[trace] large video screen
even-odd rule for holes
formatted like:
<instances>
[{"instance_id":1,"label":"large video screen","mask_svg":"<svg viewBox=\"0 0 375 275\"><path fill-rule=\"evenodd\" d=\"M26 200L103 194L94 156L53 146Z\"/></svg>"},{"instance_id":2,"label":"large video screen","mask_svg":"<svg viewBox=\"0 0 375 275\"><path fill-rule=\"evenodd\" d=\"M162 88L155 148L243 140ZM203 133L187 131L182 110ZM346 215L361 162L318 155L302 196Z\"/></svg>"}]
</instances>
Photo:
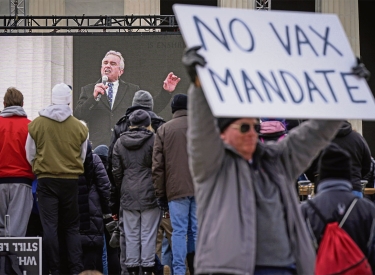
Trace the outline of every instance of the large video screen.
<instances>
[{"instance_id":1,"label":"large video screen","mask_svg":"<svg viewBox=\"0 0 375 275\"><path fill-rule=\"evenodd\" d=\"M73 86L74 84L73 106L75 107L79 97L81 87L91 83L97 82L101 77L100 71L102 58L110 50L115 50L121 52L125 60L125 69L124 73L120 78L124 81L139 85L141 89L149 91L154 97L161 91L164 79L170 71L182 78L174 93L186 93L188 88L189 82L188 76L181 62L181 60L185 46L184 42L180 34L176 34L154 33L134 34L125 33L127 34L83 36L75 36L73 39ZM172 116L169 102L164 102L165 108L158 115L162 116L165 120L169 120Z\"/></svg>"}]
</instances>

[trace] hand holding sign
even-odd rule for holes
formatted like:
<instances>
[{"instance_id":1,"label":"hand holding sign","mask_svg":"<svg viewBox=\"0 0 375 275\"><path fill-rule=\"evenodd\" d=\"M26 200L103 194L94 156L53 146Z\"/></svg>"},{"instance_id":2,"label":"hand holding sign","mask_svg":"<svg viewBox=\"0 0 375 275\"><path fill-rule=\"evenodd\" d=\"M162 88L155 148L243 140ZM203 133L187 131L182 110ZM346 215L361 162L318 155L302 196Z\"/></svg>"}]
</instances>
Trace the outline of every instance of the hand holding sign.
<instances>
[{"instance_id":1,"label":"hand holding sign","mask_svg":"<svg viewBox=\"0 0 375 275\"><path fill-rule=\"evenodd\" d=\"M364 64L358 56L357 59L357 65L353 67L352 68L353 73L360 77L364 78L368 81L370 80L371 74L365 66Z\"/></svg>"},{"instance_id":2,"label":"hand holding sign","mask_svg":"<svg viewBox=\"0 0 375 275\"><path fill-rule=\"evenodd\" d=\"M197 53L197 51L201 49L201 46L196 46L186 49L182 59L182 62L184 65L190 78L191 82L195 82L197 75L196 69L196 65L199 65L203 67L205 66L206 62L203 56Z\"/></svg>"}]
</instances>

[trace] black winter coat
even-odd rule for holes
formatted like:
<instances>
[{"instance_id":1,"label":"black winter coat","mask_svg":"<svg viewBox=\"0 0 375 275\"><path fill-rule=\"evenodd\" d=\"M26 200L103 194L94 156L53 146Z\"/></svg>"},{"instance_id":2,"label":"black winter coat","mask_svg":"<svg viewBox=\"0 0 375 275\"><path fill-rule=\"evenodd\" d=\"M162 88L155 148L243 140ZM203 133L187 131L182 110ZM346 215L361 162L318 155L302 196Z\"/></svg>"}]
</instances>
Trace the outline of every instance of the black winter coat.
<instances>
[{"instance_id":1,"label":"black winter coat","mask_svg":"<svg viewBox=\"0 0 375 275\"><path fill-rule=\"evenodd\" d=\"M352 127L350 123L346 121L341 128L334 139L332 141L348 152L350 154L352 161L351 177L352 177L353 190L361 191L361 180L369 173L371 166L371 155L370 150L367 143L363 137L357 132L352 130Z\"/></svg>"},{"instance_id":2,"label":"black winter coat","mask_svg":"<svg viewBox=\"0 0 375 275\"><path fill-rule=\"evenodd\" d=\"M346 120L339 131L336 135L332 142L338 144L341 148L345 150L350 154L352 162L352 166L351 173L352 180L353 190L361 191L361 180L369 173L371 166L371 153L367 143L363 137L357 132L352 130L351 124ZM306 174L311 181L317 182L318 169L319 169L318 165L319 155L314 161L310 167L306 172Z\"/></svg>"},{"instance_id":3,"label":"black winter coat","mask_svg":"<svg viewBox=\"0 0 375 275\"><path fill-rule=\"evenodd\" d=\"M375 204L368 199L364 198L358 200L350 214L342 227L349 235L359 247L367 258L372 268L373 272L375 271ZM325 180L319 183L318 194L311 200L317 207L323 215L326 220L340 222L347 208L356 196L351 191L351 185L347 180L346 183L331 179L333 180ZM319 244L320 242L324 231L325 225L313 208L308 203L304 202L301 205L302 214L306 222L310 224L313 232L310 231L311 237L316 239ZM319 188L325 186L322 190Z\"/></svg>"},{"instance_id":4,"label":"black winter coat","mask_svg":"<svg viewBox=\"0 0 375 275\"><path fill-rule=\"evenodd\" d=\"M155 192L152 179L152 155L155 135L154 133L144 128L136 128L126 132L117 140L113 150L113 174L116 185L121 187L121 198L120 200L122 209L127 210L143 210L157 207Z\"/></svg>"},{"instance_id":5,"label":"black winter coat","mask_svg":"<svg viewBox=\"0 0 375 275\"><path fill-rule=\"evenodd\" d=\"M110 183L105 169L100 157L88 150L85 162L85 176L83 175L79 177L79 193L78 197L80 217L80 230L82 246L103 246L104 243L103 238L104 229L103 218L103 214L107 214L111 213L109 206L110 188Z\"/></svg>"}]
</instances>

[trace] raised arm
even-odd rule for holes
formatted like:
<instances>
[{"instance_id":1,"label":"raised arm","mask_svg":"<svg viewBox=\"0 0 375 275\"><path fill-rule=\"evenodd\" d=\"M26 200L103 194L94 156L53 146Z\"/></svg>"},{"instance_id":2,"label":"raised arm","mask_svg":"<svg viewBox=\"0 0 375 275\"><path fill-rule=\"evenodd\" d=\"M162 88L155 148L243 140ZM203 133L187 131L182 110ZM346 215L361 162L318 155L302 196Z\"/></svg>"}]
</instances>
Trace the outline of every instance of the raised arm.
<instances>
[{"instance_id":1,"label":"raised arm","mask_svg":"<svg viewBox=\"0 0 375 275\"><path fill-rule=\"evenodd\" d=\"M219 170L222 164L225 152L224 144L220 137L219 129L216 124L216 120L212 113L205 96L200 86L199 80L196 74L195 67L197 65L204 66L206 63L203 57L197 53L200 47L194 47L187 50L184 55L182 60L188 72L190 79L193 84L191 84L188 93L188 134L187 132L189 163L193 178L194 178L197 183L204 181L207 177L211 176Z\"/></svg>"},{"instance_id":2,"label":"raised arm","mask_svg":"<svg viewBox=\"0 0 375 275\"><path fill-rule=\"evenodd\" d=\"M328 145L335 136L342 124L342 120L309 120L304 122L299 126L290 131L286 138L270 147L274 147L278 151L277 154L280 154L280 159L284 167L284 169L290 177L291 181L296 180L301 173L303 173L320 152L323 149Z\"/></svg>"},{"instance_id":3,"label":"raised arm","mask_svg":"<svg viewBox=\"0 0 375 275\"><path fill-rule=\"evenodd\" d=\"M167 76L163 83L163 88L157 96L155 96L154 101L154 112L157 113L161 112L166 106L169 102L172 96L172 94L175 90L177 86L177 85L181 79L172 72L170 72Z\"/></svg>"}]
</instances>

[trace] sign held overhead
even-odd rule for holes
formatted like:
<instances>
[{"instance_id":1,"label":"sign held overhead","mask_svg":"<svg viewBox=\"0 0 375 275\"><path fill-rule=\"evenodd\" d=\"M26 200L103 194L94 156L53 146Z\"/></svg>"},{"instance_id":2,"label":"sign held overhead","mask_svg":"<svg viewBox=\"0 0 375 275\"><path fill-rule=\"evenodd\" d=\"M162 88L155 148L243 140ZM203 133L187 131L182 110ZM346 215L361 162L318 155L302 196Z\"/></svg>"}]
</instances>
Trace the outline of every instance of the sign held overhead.
<instances>
[{"instance_id":1,"label":"sign held overhead","mask_svg":"<svg viewBox=\"0 0 375 275\"><path fill-rule=\"evenodd\" d=\"M356 59L337 16L333 14L324 14L300 12L286 12L264 11L186 5L176 4L173 8L187 47L201 46L199 53L208 61L204 68L198 66L197 70L207 99L214 115L220 117L265 117L343 119L375 119L375 102L366 81L352 74L351 68L356 65Z\"/></svg>"}]
</instances>

